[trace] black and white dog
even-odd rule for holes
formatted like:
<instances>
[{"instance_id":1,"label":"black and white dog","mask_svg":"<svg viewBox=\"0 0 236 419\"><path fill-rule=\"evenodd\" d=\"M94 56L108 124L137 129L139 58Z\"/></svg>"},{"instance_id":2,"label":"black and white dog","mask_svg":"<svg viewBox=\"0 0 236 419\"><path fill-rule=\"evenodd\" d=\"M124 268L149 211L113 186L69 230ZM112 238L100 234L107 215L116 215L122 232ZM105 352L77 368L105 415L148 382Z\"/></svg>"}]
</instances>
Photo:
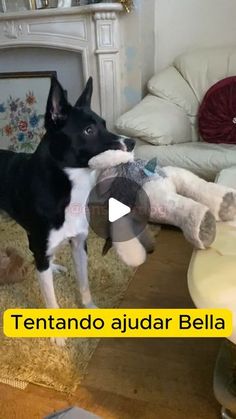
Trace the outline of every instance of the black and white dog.
<instances>
[{"instance_id":1,"label":"black and white dog","mask_svg":"<svg viewBox=\"0 0 236 419\"><path fill-rule=\"evenodd\" d=\"M107 130L105 121L91 110L92 82L90 77L82 94L74 106L70 105L65 96L63 89L57 80L53 78L48 98L45 119L45 126L46 132L34 154L16 153L4 150L0 150L0 209L4 210L26 230L29 241L29 246L34 255L39 281L46 307L51 308L58 308L53 285L52 259L56 249L64 240L71 239L72 252L83 304L87 307L94 307L89 288L87 270L86 240L88 232L88 224L86 214L86 203L90 190L95 184L96 179L94 173L88 166L89 159L107 150L118 150L131 151L134 147L134 140L121 138ZM73 206L80 210L75 214ZM63 343L63 339L56 342Z\"/></svg>"}]
</instances>

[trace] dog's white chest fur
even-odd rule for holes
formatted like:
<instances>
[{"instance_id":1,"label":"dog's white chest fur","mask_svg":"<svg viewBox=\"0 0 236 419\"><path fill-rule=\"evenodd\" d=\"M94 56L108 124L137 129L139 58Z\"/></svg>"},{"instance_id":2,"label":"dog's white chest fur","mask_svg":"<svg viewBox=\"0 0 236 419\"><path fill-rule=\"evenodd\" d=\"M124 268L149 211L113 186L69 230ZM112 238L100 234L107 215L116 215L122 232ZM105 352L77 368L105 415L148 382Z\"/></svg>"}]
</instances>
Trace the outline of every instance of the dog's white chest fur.
<instances>
[{"instance_id":1,"label":"dog's white chest fur","mask_svg":"<svg viewBox=\"0 0 236 419\"><path fill-rule=\"evenodd\" d=\"M87 234L88 228L88 223L86 215L86 204L89 194L91 190L95 184L95 171L92 172L91 169L83 169L64 169L69 178L72 184L71 197L70 203L65 211L65 220L61 228L57 230L55 229L50 232L48 240L48 249L47 254L52 255L57 247L64 241L79 234L83 233Z\"/></svg>"}]
</instances>

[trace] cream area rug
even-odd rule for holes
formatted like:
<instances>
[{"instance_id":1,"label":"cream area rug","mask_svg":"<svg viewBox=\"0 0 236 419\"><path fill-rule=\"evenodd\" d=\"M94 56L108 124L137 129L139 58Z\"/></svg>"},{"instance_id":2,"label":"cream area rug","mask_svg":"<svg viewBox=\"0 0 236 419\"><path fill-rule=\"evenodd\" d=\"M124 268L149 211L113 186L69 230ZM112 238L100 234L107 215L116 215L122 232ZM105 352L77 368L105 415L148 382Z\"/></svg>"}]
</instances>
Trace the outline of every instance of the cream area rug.
<instances>
[{"instance_id":1,"label":"cream area rug","mask_svg":"<svg viewBox=\"0 0 236 419\"><path fill-rule=\"evenodd\" d=\"M22 282L0 286L1 334L0 339L0 382L29 382L53 388L60 391L73 392L76 388L84 375L88 362L98 343L97 339L68 339L66 347L61 348L51 344L49 339L18 339L8 338L3 335L2 322L2 314L5 309L17 307L24 308L37 308L44 307L35 273L32 254L29 250L26 235L23 229L13 221L5 220L0 223L0 250L10 246L16 248L24 258L27 268L26 279ZM135 271L127 267L120 261L112 250L104 257L100 256L104 241L91 233L88 242L89 264L89 276L90 284L95 303L100 307L114 307L118 306ZM80 295L76 285L73 265L68 244L59 251L56 263L62 264L68 269L67 273L54 275L54 284L60 307L67 308L76 308L81 307Z\"/></svg>"}]
</instances>

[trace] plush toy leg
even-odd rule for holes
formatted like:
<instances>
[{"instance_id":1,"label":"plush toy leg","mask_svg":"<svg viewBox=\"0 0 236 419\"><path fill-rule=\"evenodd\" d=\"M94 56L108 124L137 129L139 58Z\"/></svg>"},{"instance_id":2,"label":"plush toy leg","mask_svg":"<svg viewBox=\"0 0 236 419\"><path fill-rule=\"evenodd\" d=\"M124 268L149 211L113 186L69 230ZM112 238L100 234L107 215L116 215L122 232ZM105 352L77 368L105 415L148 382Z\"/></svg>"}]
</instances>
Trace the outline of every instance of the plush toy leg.
<instances>
[{"instance_id":1,"label":"plush toy leg","mask_svg":"<svg viewBox=\"0 0 236 419\"><path fill-rule=\"evenodd\" d=\"M117 253L124 263L128 265L128 266L137 267L144 263L146 259L146 253L145 249L138 238L133 236L132 218L128 216L127 217L123 217L115 222L111 223L111 234L113 245ZM130 238L129 240L121 241L124 237Z\"/></svg>"},{"instance_id":2,"label":"plush toy leg","mask_svg":"<svg viewBox=\"0 0 236 419\"><path fill-rule=\"evenodd\" d=\"M216 222L214 217L206 206L196 202L189 198L184 197L173 192L166 192L164 195L158 188L158 184L156 181L152 181L145 184L145 190L150 199L151 207L151 211L150 220L154 222L174 225L182 229L185 238L196 247L202 249L209 247L212 242L214 241L216 232Z\"/></svg>"},{"instance_id":3,"label":"plush toy leg","mask_svg":"<svg viewBox=\"0 0 236 419\"><path fill-rule=\"evenodd\" d=\"M216 220L229 221L233 220L236 215L236 190L213 183L205 181L187 170L180 168L170 167L166 167L163 169L167 176L171 178L176 187L177 193L190 198L207 206L216 218Z\"/></svg>"}]
</instances>

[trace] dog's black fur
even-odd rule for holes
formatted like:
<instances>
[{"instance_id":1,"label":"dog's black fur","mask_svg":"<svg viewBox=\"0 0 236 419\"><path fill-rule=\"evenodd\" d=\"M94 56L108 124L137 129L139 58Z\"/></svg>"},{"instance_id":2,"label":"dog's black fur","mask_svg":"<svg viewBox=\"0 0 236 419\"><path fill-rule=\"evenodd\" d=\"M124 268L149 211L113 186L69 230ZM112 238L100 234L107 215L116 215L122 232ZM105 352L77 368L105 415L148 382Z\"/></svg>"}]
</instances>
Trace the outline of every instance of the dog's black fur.
<instances>
[{"instance_id":1,"label":"dog's black fur","mask_svg":"<svg viewBox=\"0 0 236 419\"><path fill-rule=\"evenodd\" d=\"M52 229L58 229L62 226L65 219L65 210L70 201L72 186L68 176L63 169L68 168L86 168L90 159L96 155L109 149L122 149L118 136L109 132L106 128L105 121L90 109L92 90L92 78L89 79L84 91L74 106L70 105L66 99L63 89L57 80L53 78L48 98L45 119L45 126L46 132L35 152L31 154L17 153L4 150L0 150L0 209L4 210L26 230L28 235L30 248L34 255L38 271L45 271L49 265L49 260L46 252L49 233ZM127 149L132 150L134 146L133 140L125 140Z\"/></svg>"}]
</instances>

